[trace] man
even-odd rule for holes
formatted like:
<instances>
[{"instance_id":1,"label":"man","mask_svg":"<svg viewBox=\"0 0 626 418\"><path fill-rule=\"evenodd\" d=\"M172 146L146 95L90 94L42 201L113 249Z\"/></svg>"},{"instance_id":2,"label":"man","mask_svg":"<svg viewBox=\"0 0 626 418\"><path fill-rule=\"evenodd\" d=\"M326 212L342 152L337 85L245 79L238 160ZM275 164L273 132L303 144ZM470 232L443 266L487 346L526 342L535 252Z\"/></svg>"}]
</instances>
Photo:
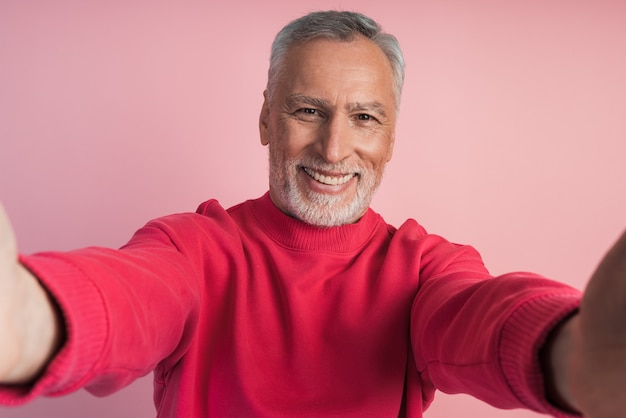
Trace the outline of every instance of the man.
<instances>
[{"instance_id":1,"label":"man","mask_svg":"<svg viewBox=\"0 0 626 418\"><path fill-rule=\"evenodd\" d=\"M19 256L5 216L0 217L0 359L1 403L14 404L47 394L62 394L83 387L98 395L109 393L154 370L156 406L160 417L257 416L420 416L432 400L434 390L469 393L500 408L524 407L559 416L575 416L574 409L596 418L619 417L625 404L620 395L626 346L623 324L626 266L626 238L622 237L594 274L579 310L581 295L574 289L529 273L491 278L475 250L429 234L412 219L395 229L368 207L392 153L403 77L403 61L397 42L369 18L355 13L326 12L310 14L284 27L274 42L265 99L259 120L261 142L270 148L270 188L267 194L224 211L215 200L203 203L195 214L172 215L149 222L120 250L90 248L72 252Z\"/></svg>"}]
</instances>

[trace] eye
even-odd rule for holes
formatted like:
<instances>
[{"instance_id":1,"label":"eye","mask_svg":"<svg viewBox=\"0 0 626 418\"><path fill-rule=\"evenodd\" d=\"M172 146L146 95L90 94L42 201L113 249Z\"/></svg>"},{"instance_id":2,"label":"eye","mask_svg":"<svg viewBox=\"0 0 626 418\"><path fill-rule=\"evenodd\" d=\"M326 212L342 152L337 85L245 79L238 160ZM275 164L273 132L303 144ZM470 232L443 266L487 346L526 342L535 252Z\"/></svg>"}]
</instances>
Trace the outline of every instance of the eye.
<instances>
[{"instance_id":1,"label":"eye","mask_svg":"<svg viewBox=\"0 0 626 418\"><path fill-rule=\"evenodd\" d=\"M319 109L313 108L299 108L292 114L297 118L304 121L317 121L322 120L319 118L324 118L324 114Z\"/></svg>"},{"instance_id":2,"label":"eye","mask_svg":"<svg viewBox=\"0 0 626 418\"><path fill-rule=\"evenodd\" d=\"M357 114L356 117L357 120L363 122L377 121L377 119L373 116L369 114L361 113L362 114Z\"/></svg>"}]
</instances>

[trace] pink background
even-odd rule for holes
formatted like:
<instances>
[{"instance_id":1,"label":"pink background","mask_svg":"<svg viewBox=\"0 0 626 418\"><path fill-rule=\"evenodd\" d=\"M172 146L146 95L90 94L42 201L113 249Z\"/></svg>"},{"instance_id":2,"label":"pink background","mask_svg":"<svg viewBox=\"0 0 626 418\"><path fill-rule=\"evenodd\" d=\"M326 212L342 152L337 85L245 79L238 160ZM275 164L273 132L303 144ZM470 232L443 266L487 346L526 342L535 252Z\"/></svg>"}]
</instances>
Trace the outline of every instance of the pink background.
<instances>
[{"instance_id":1,"label":"pink background","mask_svg":"<svg viewBox=\"0 0 626 418\"><path fill-rule=\"evenodd\" d=\"M284 23L306 12L323 8L355 9L374 16L401 41L409 65L394 157L373 206L395 225L414 216L430 231L477 247L494 273L521 270L536 271L582 288L602 254L626 225L626 9L624 1L535 0L512 2L496 0L382 1L347 0L242 2L205 2L188 0L168 3L137 0L89 2L78 0L36 1L0 0L0 197L11 216L23 253L47 249L63 250L88 245L120 246L147 219L172 212L192 210L202 201L213 196L227 206L262 194L267 188L267 153L258 140L257 117L262 100L270 41ZM62 399L42 399L19 409L0 409L0 417L154 417L149 376L108 399L96 399L83 391ZM528 411L497 411L468 397L440 395L426 417L536 417Z\"/></svg>"}]
</instances>

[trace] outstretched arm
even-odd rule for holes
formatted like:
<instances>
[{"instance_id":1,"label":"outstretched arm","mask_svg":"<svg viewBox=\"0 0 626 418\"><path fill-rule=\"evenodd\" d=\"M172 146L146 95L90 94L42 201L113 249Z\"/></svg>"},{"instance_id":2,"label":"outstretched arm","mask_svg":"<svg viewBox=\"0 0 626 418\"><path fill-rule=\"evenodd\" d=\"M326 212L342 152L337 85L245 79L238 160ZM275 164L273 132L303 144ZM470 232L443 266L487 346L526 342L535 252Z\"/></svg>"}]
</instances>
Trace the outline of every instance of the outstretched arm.
<instances>
[{"instance_id":1,"label":"outstretched arm","mask_svg":"<svg viewBox=\"0 0 626 418\"><path fill-rule=\"evenodd\" d=\"M0 205L0 374L0 384L25 384L35 378L48 363L60 344L62 334L59 313L38 280L18 262L16 241L4 208Z\"/></svg>"},{"instance_id":2,"label":"outstretched arm","mask_svg":"<svg viewBox=\"0 0 626 418\"><path fill-rule=\"evenodd\" d=\"M626 399L623 395L623 390L626 379L626 231L607 254L594 273L586 289L579 312L554 332L547 346L548 393L552 395L554 401L568 407L582 412L585 417L594 418L616 418L623 417L626 410Z\"/></svg>"}]
</instances>

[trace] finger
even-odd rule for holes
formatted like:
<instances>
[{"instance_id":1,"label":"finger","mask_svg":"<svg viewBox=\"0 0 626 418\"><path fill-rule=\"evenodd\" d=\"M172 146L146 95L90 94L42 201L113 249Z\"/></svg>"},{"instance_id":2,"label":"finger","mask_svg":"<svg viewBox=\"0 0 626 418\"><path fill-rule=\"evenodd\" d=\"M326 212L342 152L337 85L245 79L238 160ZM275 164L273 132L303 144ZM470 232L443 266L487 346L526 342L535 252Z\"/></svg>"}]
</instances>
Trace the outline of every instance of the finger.
<instances>
[{"instance_id":1,"label":"finger","mask_svg":"<svg viewBox=\"0 0 626 418\"><path fill-rule=\"evenodd\" d=\"M6 211L3 205L0 202L0 253L2 257L8 256L14 258L17 251L17 247L14 233Z\"/></svg>"}]
</instances>

